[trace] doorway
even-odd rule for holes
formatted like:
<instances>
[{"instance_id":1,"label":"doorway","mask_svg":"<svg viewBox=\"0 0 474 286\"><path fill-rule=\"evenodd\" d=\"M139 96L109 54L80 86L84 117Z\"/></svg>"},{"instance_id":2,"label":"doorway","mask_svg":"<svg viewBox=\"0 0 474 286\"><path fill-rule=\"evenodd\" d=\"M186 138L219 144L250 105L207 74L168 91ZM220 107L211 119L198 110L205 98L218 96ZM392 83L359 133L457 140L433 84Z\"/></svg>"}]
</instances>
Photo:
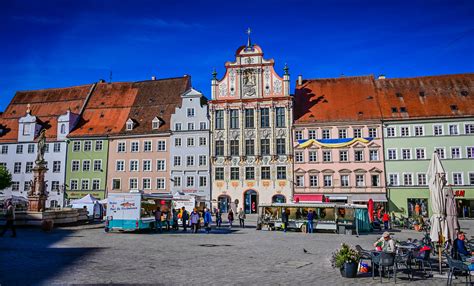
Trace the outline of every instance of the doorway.
<instances>
[{"instance_id":1,"label":"doorway","mask_svg":"<svg viewBox=\"0 0 474 286\"><path fill-rule=\"evenodd\" d=\"M258 205L258 195L256 191L254 190L247 190L244 194L244 207L245 213L250 214L252 214L257 213Z\"/></svg>"}]
</instances>

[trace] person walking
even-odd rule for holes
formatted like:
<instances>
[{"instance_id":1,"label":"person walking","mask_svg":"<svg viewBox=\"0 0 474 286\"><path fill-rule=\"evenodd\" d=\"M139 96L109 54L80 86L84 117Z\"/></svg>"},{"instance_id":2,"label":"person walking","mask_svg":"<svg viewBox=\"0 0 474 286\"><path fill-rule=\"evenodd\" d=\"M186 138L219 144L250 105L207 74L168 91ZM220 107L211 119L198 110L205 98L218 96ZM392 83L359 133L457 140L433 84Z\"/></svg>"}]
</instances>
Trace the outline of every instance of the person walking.
<instances>
[{"instance_id":1,"label":"person walking","mask_svg":"<svg viewBox=\"0 0 474 286\"><path fill-rule=\"evenodd\" d=\"M314 215L315 217L313 210L309 210L309 212L307 216L307 233L313 233L313 225Z\"/></svg>"},{"instance_id":2,"label":"person walking","mask_svg":"<svg viewBox=\"0 0 474 286\"><path fill-rule=\"evenodd\" d=\"M222 220L222 212L217 208L215 213L216 219L216 226L219 227L221 226Z\"/></svg>"},{"instance_id":3,"label":"person walking","mask_svg":"<svg viewBox=\"0 0 474 286\"><path fill-rule=\"evenodd\" d=\"M200 221L200 217L199 213L198 213L196 208L194 208L193 211L190 216L190 221L192 229L193 232L196 233L198 232L198 229Z\"/></svg>"},{"instance_id":4,"label":"person walking","mask_svg":"<svg viewBox=\"0 0 474 286\"><path fill-rule=\"evenodd\" d=\"M389 229L389 224L390 218L387 212L386 211L383 215L382 220L384 225L384 229L387 230Z\"/></svg>"},{"instance_id":5,"label":"person walking","mask_svg":"<svg viewBox=\"0 0 474 286\"><path fill-rule=\"evenodd\" d=\"M241 207L240 210L238 214L239 222L241 228L245 228L245 222L246 216L245 212Z\"/></svg>"},{"instance_id":6,"label":"person walking","mask_svg":"<svg viewBox=\"0 0 474 286\"><path fill-rule=\"evenodd\" d=\"M231 208L228 214L229 227L232 228L232 224L234 220L234 214L232 209Z\"/></svg>"},{"instance_id":7,"label":"person walking","mask_svg":"<svg viewBox=\"0 0 474 286\"><path fill-rule=\"evenodd\" d=\"M205 208L204 213L204 224L206 233L210 233L212 220L212 216L210 211L208 210L210 209Z\"/></svg>"},{"instance_id":8,"label":"person walking","mask_svg":"<svg viewBox=\"0 0 474 286\"><path fill-rule=\"evenodd\" d=\"M154 214L155 216L155 232L157 232L159 230L160 233L162 233L162 223L161 219L162 213L160 208L158 207L155 212Z\"/></svg>"},{"instance_id":9,"label":"person walking","mask_svg":"<svg viewBox=\"0 0 474 286\"><path fill-rule=\"evenodd\" d=\"M288 222L289 222L289 218L288 214L287 209L283 209L282 212L282 218L283 228L284 232L287 232Z\"/></svg>"},{"instance_id":10,"label":"person walking","mask_svg":"<svg viewBox=\"0 0 474 286\"><path fill-rule=\"evenodd\" d=\"M182 208L182 215L181 220L182 218L183 231L185 232L187 231L187 227L189 216L189 215L184 206Z\"/></svg>"},{"instance_id":11,"label":"person walking","mask_svg":"<svg viewBox=\"0 0 474 286\"><path fill-rule=\"evenodd\" d=\"M12 232L11 238L12 237L16 237L16 230L14 224L15 216L15 212L12 201L8 201L7 203L6 214L5 212L6 223L0 235L2 237L6 232L8 228L10 228Z\"/></svg>"},{"instance_id":12,"label":"person walking","mask_svg":"<svg viewBox=\"0 0 474 286\"><path fill-rule=\"evenodd\" d=\"M173 208L172 211L172 219L173 223L172 228L174 230L178 230L179 226L178 225L178 214L177 210Z\"/></svg>"}]
</instances>

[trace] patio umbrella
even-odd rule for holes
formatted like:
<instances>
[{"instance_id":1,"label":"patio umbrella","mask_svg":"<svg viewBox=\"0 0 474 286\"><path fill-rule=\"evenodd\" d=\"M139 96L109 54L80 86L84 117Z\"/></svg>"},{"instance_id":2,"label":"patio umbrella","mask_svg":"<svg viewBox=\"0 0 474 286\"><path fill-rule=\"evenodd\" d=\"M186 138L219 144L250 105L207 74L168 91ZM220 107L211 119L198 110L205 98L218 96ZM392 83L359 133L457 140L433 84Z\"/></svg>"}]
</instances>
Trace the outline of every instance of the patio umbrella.
<instances>
[{"instance_id":1,"label":"patio umbrella","mask_svg":"<svg viewBox=\"0 0 474 286\"><path fill-rule=\"evenodd\" d=\"M456 237L458 229L459 230L460 229L458 220L456 204L454 192L452 188L450 188L450 189L446 191L446 222L448 230L448 236L447 238L451 240L452 243Z\"/></svg>"},{"instance_id":2,"label":"patio umbrella","mask_svg":"<svg viewBox=\"0 0 474 286\"><path fill-rule=\"evenodd\" d=\"M368 207L368 211L369 219L371 223L374 221L374 203L372 199L369 199L367 207Z\"/></svg>"},{"instance_id":3,"label":"patio umbrella","mask_svg":"<svg viewBox=\"0 0 474 286\"><path fill-rule=\"evenodd\" d=\"M429 190L430 190L430 195L432 214L430 221L431 223L431 228L430 237L433 242L439 242L439 235L442 234L446 239L448 233L445 221L445 214L446 210L445 205L445 196L444 187L446 183L445 176L445 171L437 154L438 153L433 153L429 166L427 173Z\"/></svg>"},{"instance_id":4,"label":"patio umbrella","mask_svg":"<svg viewBox=\"0 0 474 286\"><path fill-rule=\"evenodd\" d=\"M432 215L430 220L431 224L431 228L430 237L433 242L441 242L440 235L447 239L448 231L446 226L445 217L446 210L445 205L445 196L444 187L446 183L445 176L445 171L436 152L434 152L429 165L427 173L428 184L430 192ZM439 270L441 274L441 245L438 249Z\"/></svg>"}]
</instances>

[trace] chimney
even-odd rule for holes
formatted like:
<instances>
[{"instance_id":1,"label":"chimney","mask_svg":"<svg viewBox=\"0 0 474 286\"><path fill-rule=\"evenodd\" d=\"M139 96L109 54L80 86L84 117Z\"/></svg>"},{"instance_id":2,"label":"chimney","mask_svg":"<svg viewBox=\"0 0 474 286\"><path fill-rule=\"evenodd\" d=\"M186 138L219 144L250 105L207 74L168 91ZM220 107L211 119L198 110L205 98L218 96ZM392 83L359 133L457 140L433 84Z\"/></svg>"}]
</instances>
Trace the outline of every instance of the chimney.
<instances>
[{"instance_id":1,"label":"chimney","mask_svg":"<svg viewBox=\"0 0 474 286\"><path fill-rule=\"evenodd\" d=\"M298 84L298 85L302 85L303 79L302 80L302 75L298 75L298 82L297 80Z\"/></svg>"},{"instance_id":2,"label":"chimney","mask_svg":"<svg viewBox=\"0 0 474 286\"><path fill-rule=\"evenodd\" d=\"M378 78L379 80L386 79L386 76L382 74L378 76Z\"/></svg>"},{"instance_id":3,"label":"chimney","mask_svg":"<svg viewBox=\"0 0 474 286\"><path fill-rule=\"evenodd\" d=\"M153 80L156 80L156 76L152 76L151 79L151 80L155 81Z\"/></svg>"}]
</instances>

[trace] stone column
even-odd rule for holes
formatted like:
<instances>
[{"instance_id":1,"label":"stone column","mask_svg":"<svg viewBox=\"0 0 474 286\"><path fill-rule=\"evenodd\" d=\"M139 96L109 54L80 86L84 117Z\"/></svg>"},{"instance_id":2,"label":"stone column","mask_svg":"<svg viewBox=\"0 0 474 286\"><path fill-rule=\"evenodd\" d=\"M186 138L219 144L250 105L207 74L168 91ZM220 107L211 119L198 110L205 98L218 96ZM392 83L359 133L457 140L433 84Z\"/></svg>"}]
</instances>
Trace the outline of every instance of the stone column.
<instances>
[{"instance_id":1,"label":"stone column","mask_svg":"<svg viewBox=\"0 0 474 286\"><path fill-rule=\"evenodd\" d=\"M40 212L46 210L46 204L47 196L45 188L45 182L44 178L45 174L48 170L42 161L41 163L36 165L32 170L34 175L33 184L30 188L32 188L28 196L28 200L29 202L28 207L28 211Z\"/></svg>"}]
</instances>

